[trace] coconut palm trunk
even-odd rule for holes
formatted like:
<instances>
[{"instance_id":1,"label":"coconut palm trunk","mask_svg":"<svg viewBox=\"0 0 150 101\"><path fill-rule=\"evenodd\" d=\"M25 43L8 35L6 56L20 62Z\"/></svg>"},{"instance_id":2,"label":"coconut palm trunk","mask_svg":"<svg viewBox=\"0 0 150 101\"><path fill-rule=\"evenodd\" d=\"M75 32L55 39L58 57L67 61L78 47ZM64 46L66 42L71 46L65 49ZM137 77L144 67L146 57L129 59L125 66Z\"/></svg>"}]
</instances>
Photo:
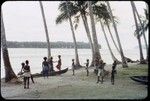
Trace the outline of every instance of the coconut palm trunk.
<instances>
[{"instance_id":1,"label":"coconut palm trunk","mask_svg":"<svg viewBox=\"0 0 150 101\"><path fill-rule=\"evenodd\" d=\"M121 44L120 40L117 29L113 16L110 6L109 2L107 1L106 1L108 8L108 9L110 13L111 19L113 23L114 28L116 35L116 36L118 43L121 56L122 62L122 66L124 67L128 67L126 60L124 56L123 50Z\"/></svg>"},{"instance_id":2,"label":"coconut palm trunk","mask_svg":"<svg viewBox=\"0 0 150 101\"><path fill-rule=\"evenodd\" d=\"M131 1L131 5L133 13L133 15L135 22L137 33L137 37L139 46L140 56L140 63L144 63L144 61L142 49L141 40L139 35L139 31L137 30L139 30L137 20L135 13L135 11L133 1Z\"/></svg>"},{"instance_id":3,"label":"coconut palm trunk","mask_svg":"<svg viewBox=\"0 0 150 101\"><path fill-rule=\"evenodd\" d=\"M80 62L79 64L79 59L78 52L76 39L75 34L73 27L73 26L70 14L68 7L68 0L66 3L67 12L69 13L67 13L69 20L72 33L74 44L75 52L75 56L76 64L75 62L76 67L81 67Z\"/></svg>"},{"instance_id":4,"label":"coconut palm trunk","mask_svg":"<svg viewBox=\"0 0 150 101\"><path fill-rule=\"evenodd\" d=\"M94 48L92 40L90 33L90 32L87 20L86 16L83 14L82 13L81 18L82 18L85 29L87 35L87 39L88 38L91 49L92 53L92 58L91 65L89 66L94 66Z\"/></svg>"},{"instance_id":5,"label":"coconut palm trunk","mask_svg":"<svg viewBox=\"0 0 150 101\"><path fill-rule=\"evenodd\" d=\"M145 30L144 25L141 20L139 14L135 5L133 1L133 6L137 15L139 21L142 28L142 32L144 34L142 34L145 42L146 50L148 56L148 47L146 38L144 28Z\"/></svg>"},{"instance_id":6,"label":"coconut palm trunk","mask_svg":"<svg viewBox=\"0 0 150 101\"><path fill-rule=\"evenodd\" d=\"M46 36L47 42L48 56L48 60L51 56L50 43L48 34L48 30L46 22L46 20L44 12L43 6L41 1L39 1L42 15L44 25Z\"/></svg>"},{"instance_id":7,"label":"coconut palm trunk","mask_svg":"<svg viewBox=\"0 0 150 101\"><path fill-rule=\"evenodd\" d=\"M107 21L106 24L106 25L108 29L110 35L114 45L118 52L120 53L120 51L117 45L111 32L110 27Z\"/></svg>"},{"instance_id":8,"label":"coconut palm trunk","mask_svg":"<svg viewBox=\"0 0 150 101\"><path fill-rule=\"evenodd\" d=\"M88 1L89 9L89 13L91 22L92 34L93 38L94 52L94 57L97 58L101 59L101 57L99 49L99 45L98 44L96 32L94 19L93 12L92 3L91 5L92 1Z\"/></svg>"},{"instance_id":9,"label":"coconut palm trunk","mask_svg":"<svg viewBox=\"0 0 150 101\"><path fill-rule=\"evenodd\" d=\"M9 58L9 55L7 47L7 43L5 33L5 29L4 25L2 11L1 13L1 41L2 51L4 64L5 72L5 82L9 82L13 79L17 80L17 77L12 68L11 65Z\"/></svg>"},{"instance_id":10,"label":"coconut palm trunk","mask_svg":"<svg viewBox=\"0 0 150 101\"><path fill-rule=\"evenodd\" d=\"M113 61L115 61L119 62L119 60L117 60L117 59L114 55L112 51L108 40L106 34L104 27L104 24L103 26L102 22L100 18L100 23L104 36L109 50Z\"/></svg>"},{"instance_id":11,"label":"coconut palm trunk","mask_svg":"<svg viewBox=\"0 0 150 101\"><path fill-rule=\"evenodd\" d=\"M120 51L117 45L111 32L109 24L106 22L108 24L106 24L110 35L114 45L120 55L121 55ZM124 56L126 60L128 60L133 61L133 60L125 56ZM120 61L119 63L121 63Z\"/></svg>"}]
</instances>

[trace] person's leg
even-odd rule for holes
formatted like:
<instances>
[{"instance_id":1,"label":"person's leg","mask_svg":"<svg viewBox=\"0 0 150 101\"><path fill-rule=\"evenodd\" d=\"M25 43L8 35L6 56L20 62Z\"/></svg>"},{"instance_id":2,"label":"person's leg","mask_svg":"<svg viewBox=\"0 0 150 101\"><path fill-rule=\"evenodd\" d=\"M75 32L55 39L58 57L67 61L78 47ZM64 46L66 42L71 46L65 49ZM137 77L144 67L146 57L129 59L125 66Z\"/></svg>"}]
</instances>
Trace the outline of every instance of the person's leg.
<instances>
[{"instance_id":1,"label":"person's leg","mask_svg":"<svg viewBox=\"0 0 150 101\"><path fill-rule=\"evenodd\" d=\"M49 70L48 69L46 74L48 79L49 74Z\"/></svg>"},{"instance_id":2,"label":"person's leg","mask_svg":"<svg viewBox=\"0 0 150 101\"><path fill-rule=\"evenodd\" d=\"M33 84L34 83L33 76L31 74L31 78Z\"/></svg>"},{"instance_id":3,"label":"person's leg","mask_svg":"<svg viewBox=\"0 0 150 101\"><path fill-rule=\"evenodd\" d=\"M87 77L89 74L89 72L87 68Z\"/></svg>"},{"instance_id":4,"label":"person's leg","mask_svg":"<svg viewBox=\"0 0 150 101\"><path fill-rule=\"evenodd\" d=\"M28 76L26 82L27 80L27 87L29 90L29 78Z\"/></svg>"},{"instance_id":5,"label":"person's leg","mask_svg":"<svg viewBox=\"0 0 150 101\"><path fill-rule=\"evenodd\" d=\"M101 85L103 82L103 75L101 78Z\"/></svg>"},{"instance_id":6,"label":"person's leg","mask_svg":"<svg viewBox=\"0 0 150 101\"><path fill-rule=\"evenodd\" d=\"M97 84L100 80L99 81L100 76L99 75L97 78Z\"/></svg>"},{"instance_id":7,"label":"person's leg","mask_svg":"<svg viewBox=\"0 0 150 101\"><path fill-rule=\"evenodd\" d=\"M24 79L24 89L26 89L26 77L22 78Z\"/></svg>"},{"instance_id":8,"label":"person's leg","mask_svg":"<svg viewBox=\"0 0 150 101\"><path fill-rule=\"evenodd\" d=\"M54 67L52 65L52 71L54 71Z\"/></svg>"},{"instance_id":9,"label":"person's leg","mask_svg":"<svg viewBox=\"0 0 150 101\"><path fill-rule=\"evenodd\" d=\"M112 75L111 77L111 84L112 82Z\"/></svg>"},{"instance_id":10,"label":"person's leg","mask_svg":"<svg viewBox=\"0 0 150 101\"><path fill-rule=\"evenodd\" d=\"M114 76L112 76L111 79L112 85L114 85Z\"/></svg>"},{"instance_id":11,"label":"person's leg","mask_svg":"<svg viewBox=\"0 0 150 101\"><path fill-rule=\"evenodd\" d=\"M43 72L43 76L45 80L45 72Z\"/></svg>"},{"instance_id":12,"label":"person's leg","mask_svg":"<svg viewBox=\"0 0 150 101\"><path fill-rule=\"evenodd\" d=\"M114 84L114 75L113 77L113 86Z\"/></svg>"},{"instance_id":13,"label":"person's leg","mask_svg":"<svg viewBox=\"0 0 150 101\"><path fill-rule=\"evenodd\" d=\"M73 70L73 76L74 74L74 68Z\"/></svg>"}]
</instances>

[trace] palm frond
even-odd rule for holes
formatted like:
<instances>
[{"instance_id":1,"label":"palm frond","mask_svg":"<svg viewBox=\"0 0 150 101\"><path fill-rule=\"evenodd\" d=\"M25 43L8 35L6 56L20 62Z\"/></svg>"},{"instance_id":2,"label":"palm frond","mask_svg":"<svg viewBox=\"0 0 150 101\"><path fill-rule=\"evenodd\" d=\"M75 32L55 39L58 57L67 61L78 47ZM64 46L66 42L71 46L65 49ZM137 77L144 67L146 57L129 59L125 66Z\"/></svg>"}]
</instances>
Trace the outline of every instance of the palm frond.
<instances>
[{"instance_id":1,"label":"palm frond","mask_svg":"<svg viewBox=\"0 0 150 101\"><path fill-rule=\"evenodd\" d=\"M68 19L68 17L66 13L62 13L59 15L58 16L56 19L56 24L60 24L64 21Z\"/></svg>"}]
</instances>

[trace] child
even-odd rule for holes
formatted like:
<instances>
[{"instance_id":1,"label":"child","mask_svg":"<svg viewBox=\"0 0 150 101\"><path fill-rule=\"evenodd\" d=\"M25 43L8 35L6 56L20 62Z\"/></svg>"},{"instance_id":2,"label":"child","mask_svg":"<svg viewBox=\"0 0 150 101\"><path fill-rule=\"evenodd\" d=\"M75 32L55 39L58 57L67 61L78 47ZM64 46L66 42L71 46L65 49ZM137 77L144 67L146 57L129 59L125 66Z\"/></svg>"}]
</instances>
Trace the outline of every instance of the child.
<instances>
[{"instance_id":1,"label":"child","mask_svg":"<svg viewBox=\"0 0 150 101\"><path fill-rule=\"evenodd\" d=\"M24 75L23 73L24 77L24 89L27 89L25 88L29 89L29 79L31 75L30 70L29 61L27 60L25 61L26 65L23 67ZM27 86L27 87L26 88L26 86Z\"/></svg>"},{"instance_id":2,"label":"child","mask_svg":"<svg viewBox=\"0 0 150 101\"><path fill-rule=\"evenodd\" d=\"M61 64L62 66L61 59L61 55L58 55L58 63L56 67L60 72L61 69Z\"/></svg>"},{"instance_id":3,"label":"child","mask_svg":"<svg viewBox=\"0 0 150 101\"><path fill-rule=\"evenodd\" d=\"M47 57L42 58L45 60L42 62L43 75L45 79L45 77L46 75L48 79L49 70L49 66L47 61Z\"/></svg>"},{"instance_id":4,"label":"child","mask_svg":"<svg viewBox=\"0 0 150 101\"><path fill-rule=\"evenodd\" d=\"M89 74L89 70L88 69L89 63L89 59L87 59L86 67L87 73L87 77Z\"/></svg>"},{"instance_id":5,"label":"child","mask_svg":"<svg viewBox=\"0 0 150 101\"><path fill-rule=\"evenodd\" d=\"M75 68L74 59L72 59L72 65L73 75L75 75Z\"/></svg>"},{"instance_id":6,"label":"child","mask_svg":"<svg viewBox=\"0 0 150 101\"><path fill-rule=\"evenodd\" d=\"M116 70L117 62L115 60L114 63L112 65L111 78L111 82L113 86L114 84L114 76L116 72Z\"/></svg>"}]
</instances>

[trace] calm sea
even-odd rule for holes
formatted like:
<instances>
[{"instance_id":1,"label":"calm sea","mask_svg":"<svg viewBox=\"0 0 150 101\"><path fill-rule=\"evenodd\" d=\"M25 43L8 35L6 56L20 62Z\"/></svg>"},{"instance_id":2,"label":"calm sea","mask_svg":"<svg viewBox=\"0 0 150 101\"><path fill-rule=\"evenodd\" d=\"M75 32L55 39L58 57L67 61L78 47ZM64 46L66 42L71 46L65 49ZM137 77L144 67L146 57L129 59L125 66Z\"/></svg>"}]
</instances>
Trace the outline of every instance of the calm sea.
<instances>
[{"instance_id":1,"label":"calm sea","mask_svg":"<svg viewBox=\"0 0 150 101\"><path fill-rule=\"evenodd\" d=\"M31 68L31 72L33 73L37 73L41 72L42 68L42 63L44 55L45 56L47 56L47 49L37 48L8 48L9 54L11 65L13 69L16 74L21 70L21 63L25 61L25 60L29 60L29 63ZM72 60L74 57L74 49L51 49L51 53L53 57L53 60L56 61L58 60L57 56L60 55L61 55L62 61L62 68L67 68L67 67L71 68ZM80 64L84 66L87 58L88 59L91 61L91 50L89 49L78 49ZM100 51L102 58L106 64L112 64L113 61L112 60L111 56L109 52L109 50L104 49L100 49ZM125 55L133 60L135 60L139 59L139 50L137 49L133 49L131 50L124 50L124 53ZM2 55L2 51L1 53L1 78L3 78L5 74L4 67L4 65ZM113 50L115 56L120 60L121 58L119 54L116 50ZM57 63L54 63L54 69L57 70L55 66L56 66ZM143 50L145 57L145 50Z\"/></svg>"}]
</instances>

